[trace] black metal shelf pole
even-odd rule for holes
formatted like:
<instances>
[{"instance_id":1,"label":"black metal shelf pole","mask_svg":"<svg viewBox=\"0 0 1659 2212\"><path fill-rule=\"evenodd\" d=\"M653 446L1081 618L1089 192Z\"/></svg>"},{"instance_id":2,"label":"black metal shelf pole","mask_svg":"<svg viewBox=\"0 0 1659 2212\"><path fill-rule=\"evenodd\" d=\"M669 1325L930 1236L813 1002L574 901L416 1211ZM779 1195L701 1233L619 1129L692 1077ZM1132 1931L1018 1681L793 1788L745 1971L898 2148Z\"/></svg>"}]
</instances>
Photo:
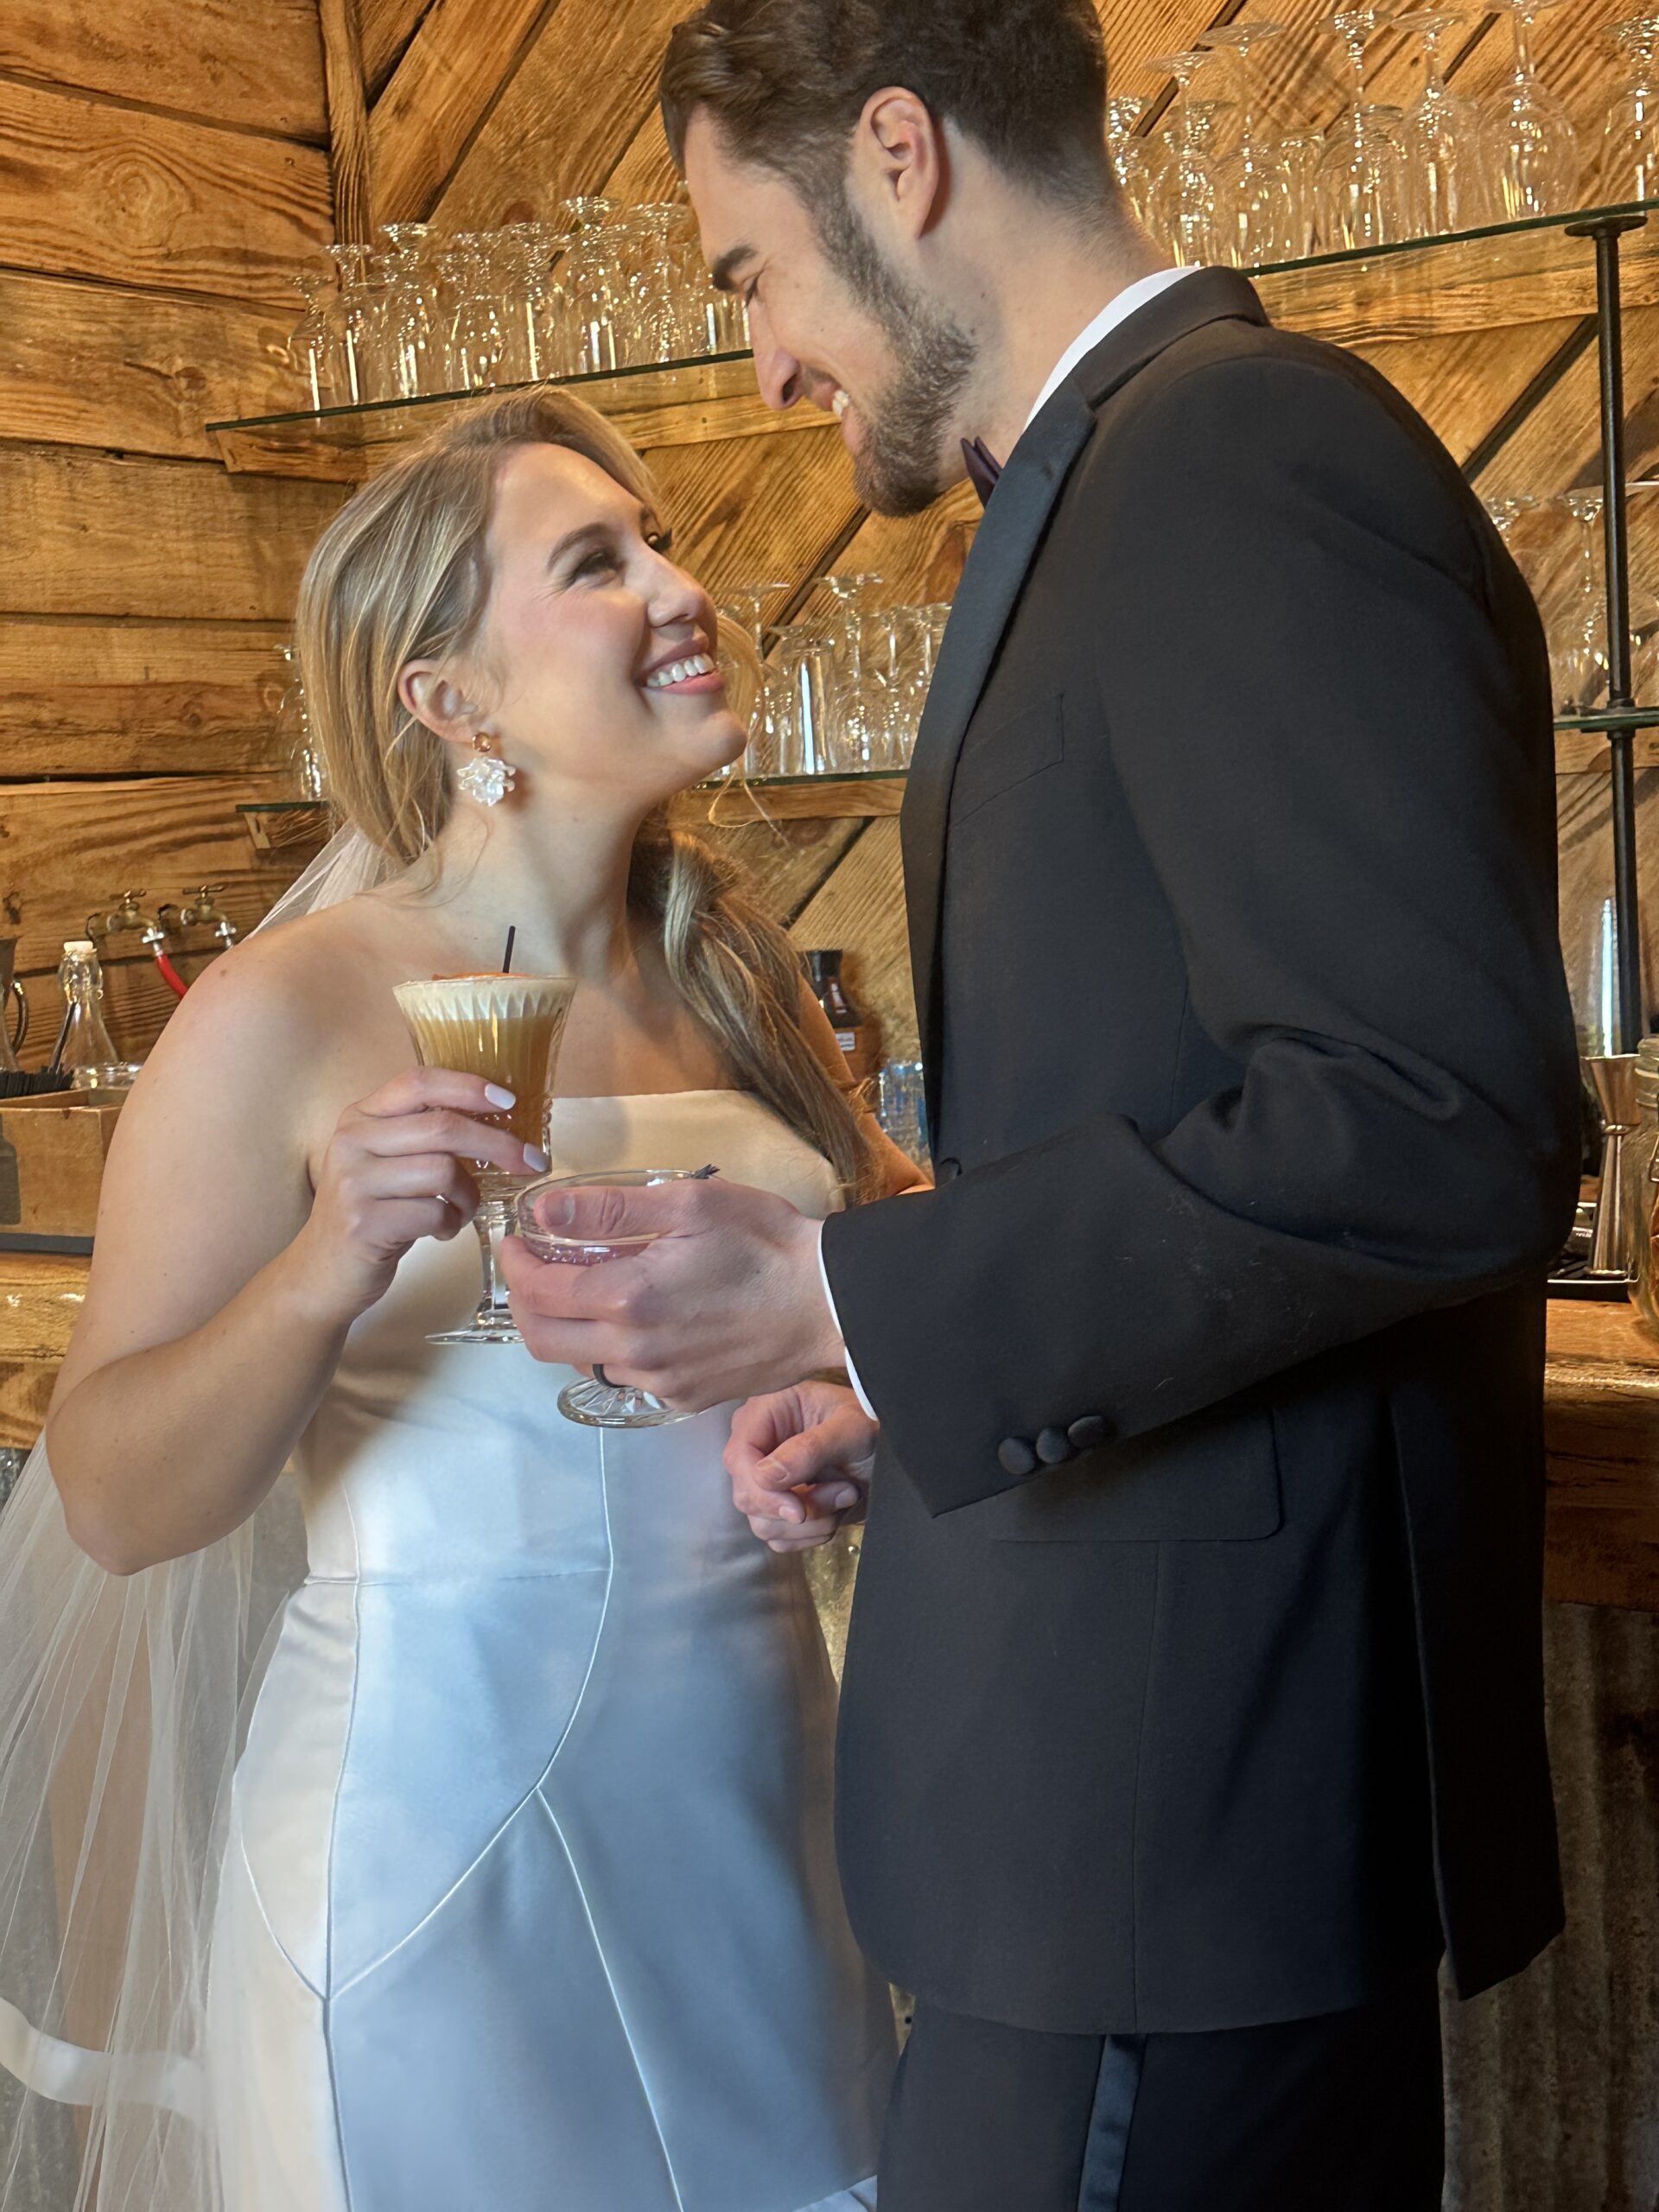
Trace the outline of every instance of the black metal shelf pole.
<instances>
[{"instance_id":1,"label":"black metal shelf pole","mask_svg":"<svg viewBox=\"0 0 1659 2212\"><path fill-rule=\"evenodd\" d=\"M1645 226L1645 216L1611 216L1569 228L1569 236L1588 238L1595 244L1597 273L1597 335L1599 357L1608 666L1608 708L1612 712L1632 708L1628 537L1619 244L1624 234ZM1618 1050L1627 1054L1637 1051L1646 1022L1643 1001L1640 898L1637 877L1634 728L1610 731L1617 950Z\"/></svg>"}]
</instances>

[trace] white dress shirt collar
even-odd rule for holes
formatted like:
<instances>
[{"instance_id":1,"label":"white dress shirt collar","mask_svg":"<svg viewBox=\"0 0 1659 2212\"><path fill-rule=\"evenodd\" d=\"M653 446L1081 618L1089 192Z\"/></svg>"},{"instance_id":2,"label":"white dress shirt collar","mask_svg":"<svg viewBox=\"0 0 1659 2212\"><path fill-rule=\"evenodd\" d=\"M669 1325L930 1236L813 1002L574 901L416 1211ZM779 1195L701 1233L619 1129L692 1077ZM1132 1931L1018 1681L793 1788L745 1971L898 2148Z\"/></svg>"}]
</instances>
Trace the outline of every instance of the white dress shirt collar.
<instances>
[{"instance_id":1,"label":"white dress shirt collar","mask_svg":"<svg viewBox=\"0 0 1659 2212\"><path fill-rule=\"evenodd\" d=\"M1159 270L1134 282L1116 296L1066 350L1044 387L1027 423L1027 429L1062 383L1081 362L1102 343L1110 331L1180 280L1196 272L1192 265Z\"/></svg>"}]
</instances>

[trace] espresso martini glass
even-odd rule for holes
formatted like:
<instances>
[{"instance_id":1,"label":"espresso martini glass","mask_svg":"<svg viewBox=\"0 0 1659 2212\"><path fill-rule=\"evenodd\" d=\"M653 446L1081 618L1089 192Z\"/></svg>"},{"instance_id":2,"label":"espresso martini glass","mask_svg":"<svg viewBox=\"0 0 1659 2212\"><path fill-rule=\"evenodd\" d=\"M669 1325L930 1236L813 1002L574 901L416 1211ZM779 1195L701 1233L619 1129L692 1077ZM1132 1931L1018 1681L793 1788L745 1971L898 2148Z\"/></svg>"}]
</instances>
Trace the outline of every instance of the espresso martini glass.
<instances>
[{"instance_id":1,"label":"espresso martini glass","mask_svg":"<svg viewBox=\"0 0 1659 2212\"><path fill-rule=\"evenodd\" d=\"M394 990L422 1065L480 1076L516 1095L512 1109L478 1116L545 1153L551 1098L558 1055L577 982L566 976L483 973L408 982ZM499 1266L499 1245L515 1227L514 1202L531 1175L516 1177L475 1161L480 1204L473 1219L482 1254L483 1292L473 1319L461 1328L432 1334L427 1341L445 1345L522 1344Z\"/></svg>"}]
</instances>

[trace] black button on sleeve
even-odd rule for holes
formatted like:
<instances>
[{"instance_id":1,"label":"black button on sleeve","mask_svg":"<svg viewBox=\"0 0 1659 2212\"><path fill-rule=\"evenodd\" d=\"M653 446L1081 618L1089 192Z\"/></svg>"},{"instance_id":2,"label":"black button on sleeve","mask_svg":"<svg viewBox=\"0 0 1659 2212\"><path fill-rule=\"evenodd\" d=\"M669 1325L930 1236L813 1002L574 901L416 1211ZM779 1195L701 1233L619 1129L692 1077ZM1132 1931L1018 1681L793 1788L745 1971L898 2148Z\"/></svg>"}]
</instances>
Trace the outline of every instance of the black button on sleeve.
<instances>
[{"instance_id":1,"label":"black button on sleeve","mask_svg":"<svg viewBox=\"0 0 1659 2212\"><path fill-rule=\"evenodd\" d=\"M1070 1441L1077 1452L1087 1452L1096 1448L1108 1440L1110 1433L1109 1422L1100 1415L1087 1415L1071 1424L1068 1433Z\"/></svg>"},{"instance_id":2,"label":"black button on sleeve","mask_svg":"<svg viewBox=\"0 0 1659 2212\"><path fill-rule=\"evenodd\" d=\"M1022 1438L1011 1438L1004 1440L998 1449L998 1461L1004 1471L1015 1478L1025 1478L1034 1471L1039 1463L1036 1452L1028 1440Z\"/></svg>"},{"instance_id":3,"label":"black button on sleeve","mask_svg":"<svg viewBox=\"0 0 1659 2212\"><path fill-rule=\"evenodd\" d=\"M1038 1458L1045 1466L1056 1467L1064 1465L1076 1456L1077 1447L1065 1430L1056 1426L1045 1428L1037 1437L1035 1448Z\"/></svg>"},{"instance_id":4,"label":"black button on sleeve","mask_svg":"<svg viewBox=\"0 0 1659 2212\"><path fill-rule=\"evenodd\" d=\"M952 1156L947 1156L936 1162L935 1172L936 1182L940 1185L952 1182L962 1175L963 1170L961 1160Z\"/></svg>"}]
</instances>

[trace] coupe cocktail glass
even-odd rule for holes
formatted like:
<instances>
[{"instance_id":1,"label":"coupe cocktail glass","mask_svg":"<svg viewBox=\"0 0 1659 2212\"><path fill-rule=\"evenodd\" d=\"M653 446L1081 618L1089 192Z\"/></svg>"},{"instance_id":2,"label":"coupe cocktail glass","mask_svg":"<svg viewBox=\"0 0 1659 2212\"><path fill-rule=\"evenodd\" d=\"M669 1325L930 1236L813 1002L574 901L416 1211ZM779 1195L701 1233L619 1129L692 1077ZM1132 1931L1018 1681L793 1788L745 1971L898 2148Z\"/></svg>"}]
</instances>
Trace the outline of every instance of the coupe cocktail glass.
<instances>
[{"instance_id":1,"label":"coupe cocktail glass","mask_svg":"<svg viewBox=\"0 0 1659 2212\"><path fill-rule=\"evenodd\" d=\"M541 1179L518 1195L518 1230L529 1249L544 1263L588 1267L638 1255L657 1240L654 1233L598 1240L562 1236L545 1228L539 1217L539 1203L550 1195L606 1189L632 1192L707 1176L709 1170L635 1169ZM563 1416L579 1425L603 1428L659 1427L687 1418L644 1390L609 1381L601 1368L592 1379L584 1378L565 1387L556 1402Z\"/></svg>"}]
</instances>

